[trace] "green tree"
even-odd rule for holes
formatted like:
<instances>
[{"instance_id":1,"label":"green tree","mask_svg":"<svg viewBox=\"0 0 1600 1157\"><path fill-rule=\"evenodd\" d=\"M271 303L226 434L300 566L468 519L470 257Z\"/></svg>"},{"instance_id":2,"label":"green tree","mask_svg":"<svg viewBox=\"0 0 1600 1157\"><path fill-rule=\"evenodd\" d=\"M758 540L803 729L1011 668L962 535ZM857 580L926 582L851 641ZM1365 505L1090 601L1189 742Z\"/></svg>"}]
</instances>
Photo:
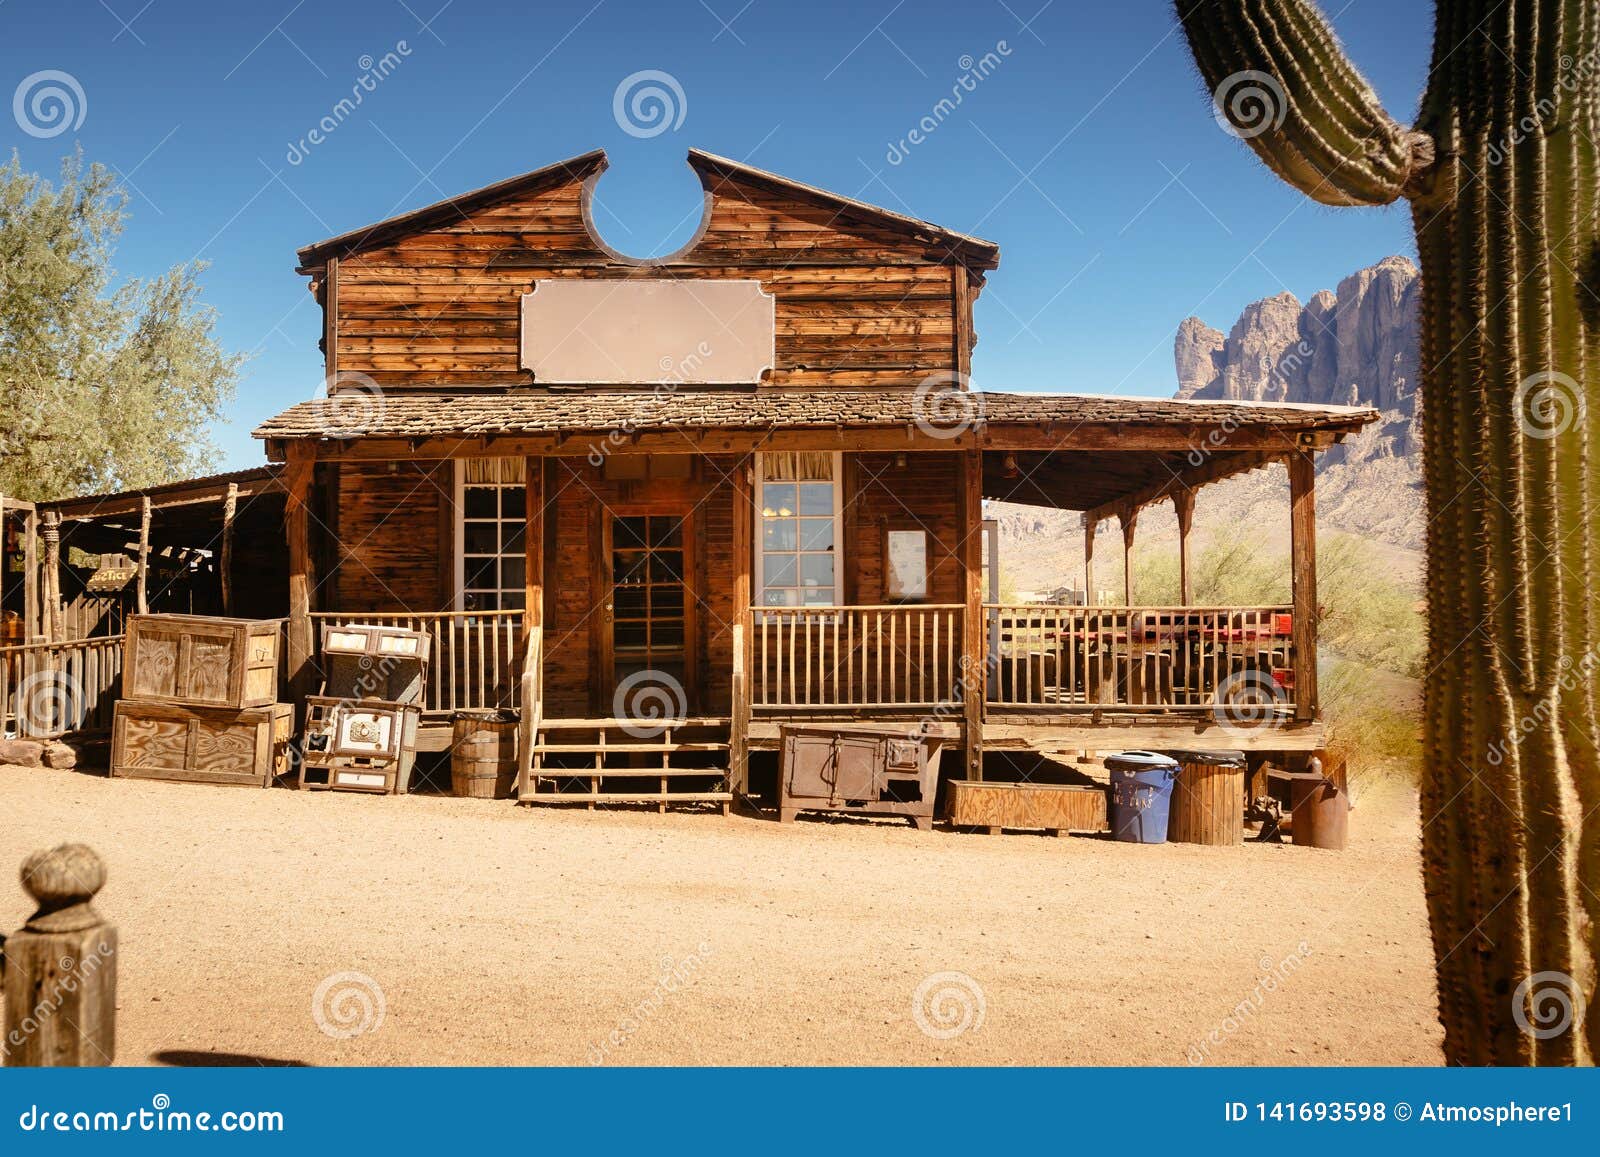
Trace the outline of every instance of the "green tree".
<instances>
[{"instance_id":1,"label":"green tree","mask_svg":"<svg viewBox=\"0 0 1600 1157\"><path fill-rule=\"evenodd\" d=\"M207 431L234 393L242 357L224 352L214 335L215 312L199 303L202 262L188 262L150 280L119 279L111 265L115 244L128 217L126 198L108 171L74 156L63 161L58 185L23 170L16 155L0 171L0 492L31 500L155 484L212 469L218 455Z\"/></svg>"}]
</instances>

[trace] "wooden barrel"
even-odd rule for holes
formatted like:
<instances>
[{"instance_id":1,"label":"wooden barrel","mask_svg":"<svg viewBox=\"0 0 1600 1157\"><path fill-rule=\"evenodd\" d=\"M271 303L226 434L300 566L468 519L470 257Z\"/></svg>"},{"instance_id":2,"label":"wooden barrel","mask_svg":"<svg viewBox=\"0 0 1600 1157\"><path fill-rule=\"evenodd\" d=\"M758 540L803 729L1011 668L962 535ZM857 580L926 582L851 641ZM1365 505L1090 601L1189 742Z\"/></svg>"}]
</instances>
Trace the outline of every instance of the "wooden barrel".
<instances>
[{"instance_id":1,"label":"wooden barrel","mask_svg":"<svg viewBox=\"0 0 1600 1157\"><path fill-rule=\"evenodd\" d=\"M1173 788L1169 814L1168 841L1224 846L1242 844L1245 801L1246 760L1241 752L1198 752L1184 751L1168 753L1180 763L1180 771Z\"/></svg>"},{"instance_id":2,"label":"wooden barrel","mask_svg":"<svg viewBox=\"0 0 1600 1157\"><path fill-rule=\"evenodd\" d=\"M518 721L500 713L484 712L461 712L453 717L451 767L452 794L460 797L498 799L510 798L517 779L517 759L516 754Z\"/></svg>"}]
</instances>

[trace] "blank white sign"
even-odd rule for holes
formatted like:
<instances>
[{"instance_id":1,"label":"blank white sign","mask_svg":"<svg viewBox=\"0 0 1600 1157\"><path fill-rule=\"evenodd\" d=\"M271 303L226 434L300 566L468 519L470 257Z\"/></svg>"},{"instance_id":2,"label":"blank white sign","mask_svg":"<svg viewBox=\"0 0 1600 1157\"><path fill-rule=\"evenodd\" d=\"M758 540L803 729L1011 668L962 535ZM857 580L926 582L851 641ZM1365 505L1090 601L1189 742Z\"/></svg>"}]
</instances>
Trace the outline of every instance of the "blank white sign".
<instances>
[{"instance_id":1,"label":"blank white sign","mask_svg":"<svg viewBox=\"0 0 1600 1157\"><path fill-rule=\"evenodd\" d=\"M521 362L538 383L626 385L689 384L756 384L774 362L775 299L754 280L606 280L565 278L540 280L521 300Z\"/></svg>"}]
</instances>

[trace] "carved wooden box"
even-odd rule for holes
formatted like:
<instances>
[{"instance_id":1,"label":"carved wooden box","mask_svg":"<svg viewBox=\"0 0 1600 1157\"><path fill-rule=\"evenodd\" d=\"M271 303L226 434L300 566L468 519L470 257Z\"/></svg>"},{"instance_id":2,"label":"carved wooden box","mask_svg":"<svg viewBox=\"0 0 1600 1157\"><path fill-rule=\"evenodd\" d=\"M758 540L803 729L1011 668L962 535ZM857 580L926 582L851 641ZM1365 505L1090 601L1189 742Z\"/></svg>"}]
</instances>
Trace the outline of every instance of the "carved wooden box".
<instances>
[{"instance_id":1,"label":"carved wooden box","mask_svg":"<svg viewBox=\"0 0 1600 1157\"><path fill-rule=\"evenodd\" d=\"M278 702L279 621L176 615L134 615L127 620L123 699L207 708L263 708Z\"/></svg>"}]
</instances>

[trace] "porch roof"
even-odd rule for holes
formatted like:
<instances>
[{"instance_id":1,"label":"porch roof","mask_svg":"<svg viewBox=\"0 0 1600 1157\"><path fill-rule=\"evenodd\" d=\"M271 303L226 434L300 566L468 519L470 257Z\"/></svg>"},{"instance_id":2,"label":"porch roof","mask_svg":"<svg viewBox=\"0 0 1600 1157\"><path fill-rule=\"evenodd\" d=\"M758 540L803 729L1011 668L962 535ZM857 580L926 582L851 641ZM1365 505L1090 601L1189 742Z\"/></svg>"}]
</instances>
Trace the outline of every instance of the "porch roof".
<instances>
[{"instance_id":1,"label":"porch roof","mask_svg":"<svg viewBox=\"0 0 1600 1157\"><path fill-rule=\"evenodd\" d=\"M1043 450L1070 441L1086 449L1076 431L1106 431L1097 448L1146 448L1137 432L1159 430L1175 434L1168 448L1184 448L1196 435L1224 429L1222 445L1237 446L1266 430L1278 436L1285 451L1305 442L1296 435L1320 432L1333 441L1379 418L1374 408L1075 394L832 390L662 391L622 392L472 394L368 392L302 401L256 427L254 437L270 441L422 440L625 433L812 430L824 429L879 430L908 428L935 444L968 445L975 430L986 448L1027 444Z\"/></svg>"}]
</instances>

